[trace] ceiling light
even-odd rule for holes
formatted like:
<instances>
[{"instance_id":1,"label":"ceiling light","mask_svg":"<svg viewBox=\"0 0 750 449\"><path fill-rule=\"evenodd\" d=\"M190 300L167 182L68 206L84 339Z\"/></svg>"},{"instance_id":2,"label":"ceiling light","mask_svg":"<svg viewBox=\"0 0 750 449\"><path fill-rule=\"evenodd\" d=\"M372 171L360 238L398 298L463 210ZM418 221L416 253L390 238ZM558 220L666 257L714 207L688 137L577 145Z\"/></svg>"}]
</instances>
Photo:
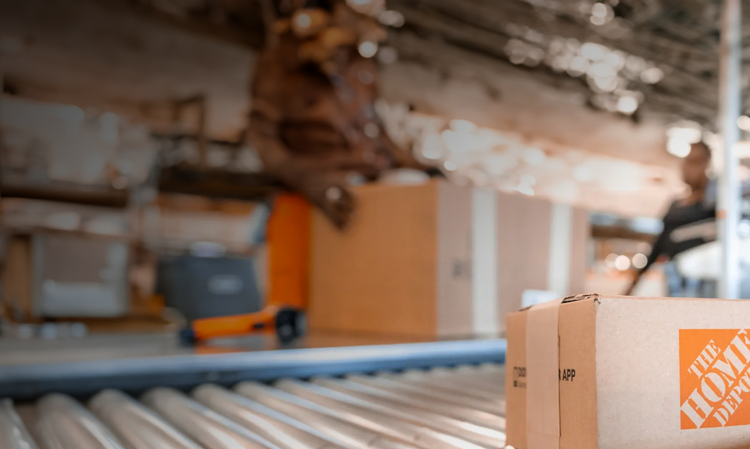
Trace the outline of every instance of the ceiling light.
<instances>
[{"instance_id":1,"label":"ceiling light","mask_svg":"<svg viewBox=\"0 0 750 449\"><path fill-rule=\"evenodd\" d=\"M397 28L402 27L405 23L405 19L402 13L393 10L389 10L381 13L378 18L381 24L392 27Z\"/></svg>"},{"instance_id":2,"label":"ceiling light","mask_svg":"<svg viewBox=\"0 0 750 449\"><path fill-rule=\"evenodd\" d=\"M625 53L618 51L610 51L605 54L604 58L604 62L611 66L618 71L624 67L625 63Z\"/></svg>"},{"instance_id":3,"label":"ceiling light","mask_svg":"<svg viewBox=\"0 0 750 449\"><path fill-rule=\"evenodd\" d=\"M690 153L691 149L691 145L688 141L678 138L673 137L668 140L667 151L671 154L680 158L686 158Z\"/></svg>"},{"instance_id":4,"label":"ceiling light","mask_svg":"<svg viewBox=\"0 0 750 449\"><path fill-rule=\"evenodd\" d=\"M588 60L582 57L578 56L572 59L569 65L567 70L568 74L574 77L579 76L587 72L588 66Z\"/></svg>"},{"instance_id":5,"label":"ceiling light","mask_svg":"<svg viewBox=\"0 0 750 449\"><path fill-rule=\"evenodd\" d=\"M520 181L521 183L525 185L532 186L536 185L537 181L535 177L529 174L525 174L521 176Z\"/></svg>"},{"instance_id":6,"label":"ceiling light","mask_svg":"<svg viewBox=\"0 0 750 449\"><path fill-rule=\"evenodd\" d=\"M623 96L618 99L617 104L617 110L623 114L630 115L634 113L638 108L639 104L637 99L631 96Z\"/></svg>"},{"instance_id":7,"label":"ceiling light","mask_svg":"<svg viewBox=\"0 0 750 449\"><path fill-rule=\"evenodd\" d=\"M609 22L614 18L614 13L613 9L609 6L605 4L601 3L595 3L591 9L591 16L590 20L592 24L599 26L604 25Z\"/></svg>"},{"instance_id":8,"label":"ceiling light","mask_svg":"<svg viewBox=\"0 0 750 449\"><path fill-rule=\"evenodd\" d=\"M296 25L300 28L304 29L309 27L312 23L312 19L308 13L300 13L295 19Z\"/></svg>"},{"instance_id":9,"label":"ceiling light","mask_svg":"<svg viewBox=\"0 0 750 449\"><path fill-rule=\"evenodd\" d=\"M642 71L640 77L641 81L647 84L656 84L664 78L664 74L662 70L656 67L652 67Z\"/></svg>"},{"instance_id":10,"label":"ceiling light","mask_svg":"<svg viewBox=\"0 0 750 449\"><path fill-rule=\"evenodd\" d=\"M612 77L601 77L589 78L589 84L593 83L593 87L595 91L598 90L602 92L612 92L616 90L619 83L618 77L610 76Z\"/></svg>"},{"instance_id":11,"label":"ceiling light","mask_svg":"<svg viewBox=\"0 0 750 449\"><path fill-rule=\"evenodd\" d=\"M455 119L450 122L450 126L454 131L464 133L472 133L477 130L477 126L473 123L469 121L465 120Z\"/></svg>"},{"instance_id":12,"label":"ceiling light","mask_svg":"<svg viewBox=\"0 0 750 449\"><path fill-rule=\"evenodd\" d=\"M750 158L750 141L741 141L736 143L734 147L734 152L737 157L741 159L746 159Z\"/></svg>"},{"instance_id":13,"label":"ceiling light","mask_svg":"<svg viewBox=\"0 0 750 449\"><path fill-rule=\"evenodd\" d=\"M385 8L385 0L346 0L347 5L355 11L361 14L371 15L378 16L382 13Z\"/></svg>"},{"instance_id":14,"label":"ceiling light","mask_svg":"<svg viewBox=\"0 0 750 449\"><path fill-rule=\"evenodd\" d=\"M378 44L372 41L363 41L359 46L358 50L361 56L365 58L372 58L377 53L378 49Z\"/></svg>"},{"instance_id":15,"label":"ceiling light","mask_svg":"<svg viewBox=\"0 0 750 449\"><path fill-rule=\"evenodd\" d=\"M688 143L689 144L700 142L703 134L701 126L697 123L690 121L681 121L667 130L667 136L671 139L680 140Z\"/></svg>"},{"instance_id":16,"label":"ceiling light","mask_svg":"<svg viewBox=\"0 0 750 449\"><path fill-rule=\"evenodd\" d=\"M739 117L737 124L738 124L739 128L745 131L750 132L750 118L746 115L742 115L744 116Z\"/></svg>"},{"instance_id":17,"label":"ceiling light","mask_svg":"<svg viewBox=\"0 0 750 449\"><path fill-rule=\"evenodd\" d=\"M634 255L632 259L632 263L633 267L637 269L641 269L644 268L647 264L648 260L647 256L641 253Z\"/></svg>"},{"instance_id":18,"label":"ceiling light","mask_svg":"<svg viewBox=\"0 0 750 449\"><path fill-rule=\"evenodd\" d=\"M586 43L581 46L579 53L580 55L592 61L599 61L604 58L606 49L602 46L598 44L592 43Z\"/></svg>"},{"instance_id":19,"label":"ceiling light","mask_svg":"<svg viewBox=\"0 0 750 449\"><path fill-rule=\"evenodd\" d=\"M629 269L631 265L630 259L626 256L625 255L621 255L616 258L615 263L615 268L616 268L621 271L625 271Z\"/></svg>"},{"instance_id":20,"label":"ceiling light","mask_svg":"<svg viewBox=\"0 0 750 449\"><path fill-rule=\"evenodd\" d=\"M445 130L441 134L443 142L450 152L461 153L478 149L479 145L478 139L473 134L449 130Z\"/></svg>"},{"instance_id":21,"label":"ceiling light","mask_svg":"<svg viewBox=\"0 0 750 449\"><path fill-rule=\"evenodd\" d=\"M531 147L524 150L523 156L523 160L528 164L533 166L537 166L541 165L545 162L546 158L546 154L540 149Z\"/></svg>"},{"instance_id":22,"label":"ceiling light","mask_svg":"<svg viewBox=\"0 0 750 449\"><path fill-rule=\"evenodd\" d=\"M605 63L595 63L586 71L589 76L597 78L602 77L614 77L616 74L615 70L609 65Z\"/></svg>"}]
</instances>

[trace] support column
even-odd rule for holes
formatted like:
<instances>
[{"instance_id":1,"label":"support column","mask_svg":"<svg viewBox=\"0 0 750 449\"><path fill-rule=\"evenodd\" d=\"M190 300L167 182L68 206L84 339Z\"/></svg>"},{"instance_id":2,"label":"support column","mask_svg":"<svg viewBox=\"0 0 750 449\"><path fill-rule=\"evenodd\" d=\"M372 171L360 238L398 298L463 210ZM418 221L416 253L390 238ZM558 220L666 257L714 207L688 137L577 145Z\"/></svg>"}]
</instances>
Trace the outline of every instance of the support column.
<instances>
[{"instance_id":1,"label":"support column","mask_svg":"<svg viewBox=\"0 0 750 449\"><path fill-rule=\"evenodd\" d=\"M569 294L570 286L570 279L571 249L573 230L573 211L571 206L563 204L553 204L550 230L551 234L550 243L550 251L548 263L548 290L555 292L557 297L562 297Z\"/></svg>"},{"instance_id":2,"label":"support column","mask_svg":"<svg viewBox=\"0 0 750 449\"><path fill-rule=\"evenodd\" d=\"M473 217L472 221L473 263L472 275L473 279L473 330L475 334L495 334L499 331L500 325L498 321L498 249L497 234L498 230L497 221L498 217L497 194L495 190L475 188L473 192Z\"/></svg>"},{"instance_id":3,"label":"support column","mask_svg":"<svg viewBox=\"0 0 750 449\"><path fill-rule=\"evenodd\" d=\"M719 297L727 299L735 299L739 297L740 274L738 240L738 227L740 216L740 186L738 176L739 161L733 149L739 140L739 129L737 123L741 110L741 99L742 95L741 82L742 39L741 30L742 23L741 0L725 0L722 18L722 30L720 50L720 118L719 126L723 139L723 167L719 177L719 202L717 210L717 221L722 259L721 276L719 280Z\"/></svg>"}]
</instances>

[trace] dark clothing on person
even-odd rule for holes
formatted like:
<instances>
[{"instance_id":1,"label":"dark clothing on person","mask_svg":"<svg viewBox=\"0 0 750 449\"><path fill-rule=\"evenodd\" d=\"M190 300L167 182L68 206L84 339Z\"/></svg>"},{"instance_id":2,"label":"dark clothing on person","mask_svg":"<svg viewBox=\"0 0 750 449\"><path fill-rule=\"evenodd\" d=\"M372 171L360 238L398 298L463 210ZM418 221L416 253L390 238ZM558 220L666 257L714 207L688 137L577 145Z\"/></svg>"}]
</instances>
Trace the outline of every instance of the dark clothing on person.
<instances>
[{"instance_id":1,"label":"dark clothing on person","mask_svg":"<svg viewBox=\"0 0 750 449\"><path fill-rule=\"evenodd\" d=\"M655 242L646 264L640 271L645 272L655 263L660 256L665 255L672 259L677 255L683 252L710 242L716 239L716 210L714 205L709 205L704 202L698 202L691 204L683 204L679 201L674 201L663 219L663 230Z\"/></svg>"}]
</instances>

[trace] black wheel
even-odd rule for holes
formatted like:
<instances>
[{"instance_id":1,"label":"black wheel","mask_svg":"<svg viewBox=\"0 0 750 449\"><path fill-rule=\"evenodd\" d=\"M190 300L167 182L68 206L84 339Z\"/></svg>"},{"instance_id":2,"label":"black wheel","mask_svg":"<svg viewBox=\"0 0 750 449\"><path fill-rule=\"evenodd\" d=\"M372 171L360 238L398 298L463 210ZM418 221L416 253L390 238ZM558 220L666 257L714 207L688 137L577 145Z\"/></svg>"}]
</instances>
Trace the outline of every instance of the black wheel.
<instances>
[{"instance_id":1,"label":"black wheel","mask_svg":"<svg viewBox=\"0 0 750 449\"><path fill-rule=\"evenodd\" d=\"M194 331L190 328L185 328L180 331L178 335L179 335L179 339L183 344L190 345L194 345L196 342L196 337Z\"/></svg>"},{"instance_id":2,"label":"black wheel","mask_svg":"<svg viewBox=\"0 0 750 449\"><path fill-rule=\"evenodd\" d=\"M276 316L276 334L280 341L285 344L292 342L305 334L306 330L306 319L304 313L301 311L293 309L281 309Z\"/></svg>"}]
</instances>

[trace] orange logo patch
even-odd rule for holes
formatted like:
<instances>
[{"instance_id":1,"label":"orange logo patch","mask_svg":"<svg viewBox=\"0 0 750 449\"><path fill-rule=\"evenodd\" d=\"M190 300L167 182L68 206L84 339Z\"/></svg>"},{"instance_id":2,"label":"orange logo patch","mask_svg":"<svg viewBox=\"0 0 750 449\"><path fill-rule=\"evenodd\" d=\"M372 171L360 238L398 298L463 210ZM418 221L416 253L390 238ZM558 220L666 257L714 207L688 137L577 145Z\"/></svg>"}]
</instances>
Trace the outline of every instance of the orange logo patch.
<instances>
[{"instance_id":1,"label":"orange logo patch","mask_svg":"<svg viewBox=\"0 0 750 449\"><path fill-rule=\"evenodd\" d=\"M726 330L716 329L695 329L693 330L680 330L679 337L680 364L681 430L750 425L750 331L743 329Z\"/></svg>"}]
</instances>

